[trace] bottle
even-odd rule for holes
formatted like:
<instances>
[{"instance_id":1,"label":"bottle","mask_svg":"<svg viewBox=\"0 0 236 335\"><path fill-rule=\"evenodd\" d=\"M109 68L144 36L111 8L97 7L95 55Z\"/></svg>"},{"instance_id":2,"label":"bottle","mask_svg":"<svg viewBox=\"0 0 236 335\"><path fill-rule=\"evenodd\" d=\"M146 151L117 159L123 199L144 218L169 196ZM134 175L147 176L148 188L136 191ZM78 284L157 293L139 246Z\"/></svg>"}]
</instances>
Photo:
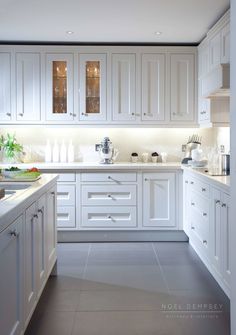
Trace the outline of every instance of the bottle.
<instances>
[{"instance_id":1,"label":"bottle","mask_svg":"<svg viewBox=\"0 0 236 335\"><path fill-rule=\"evenodd\" d=\"M60 161L61 163L65 163L67 160L67 149L64 141L63 139L60 149Z\"/></svg>"},{"instance_id":2,"label":"bottle","mask_svg":"<svg viewBox=\"0 0 236 335\"><path fill-rule=\"evenodd\" d=\"M59 147L56 139L54 142L52 156L52 161L55 163L59 162Z\"/></svg>"},{"instance_id":3,"label":"bottle","mask_svg":"<svg viewBox=\"0 0 236 335\"><path fill-rule=\"evenodd\" d=\"M45 162L46 162L50 163L52 160L52 154L51 145L49 140L47 140L47 143L45 149Z\"/></svg>"},{"instance_id":4,"label":"bottle","mask_svg":"<svg viewBox=\"0 0 236 335\"><path fill-rule=\"evenodd\" d=\"M74 162L74 144L73 146L72 140L71 140L68 147L68 162Z\"/></svg>"}]
</instances>

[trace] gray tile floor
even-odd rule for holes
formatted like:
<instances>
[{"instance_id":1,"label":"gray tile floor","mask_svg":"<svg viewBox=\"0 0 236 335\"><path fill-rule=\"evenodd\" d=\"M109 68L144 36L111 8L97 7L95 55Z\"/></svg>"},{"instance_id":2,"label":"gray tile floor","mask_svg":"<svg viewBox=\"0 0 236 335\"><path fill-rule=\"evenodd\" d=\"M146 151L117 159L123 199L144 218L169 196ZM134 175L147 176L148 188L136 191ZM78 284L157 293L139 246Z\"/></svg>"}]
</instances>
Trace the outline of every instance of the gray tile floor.
<instances>
[{"instance_id":1,"label":"gray tile floor","mask_svg":"<svg viewBox=\"0 0 236 335\"><path fill-rule=\"evenodd\" d=\"M26 332L26 335L185 335L229 335L229 300L212 277L188 243L159 242L161 243L104 243L58 244L58 276L50 278Z\"/></svg>"}]
</instances>

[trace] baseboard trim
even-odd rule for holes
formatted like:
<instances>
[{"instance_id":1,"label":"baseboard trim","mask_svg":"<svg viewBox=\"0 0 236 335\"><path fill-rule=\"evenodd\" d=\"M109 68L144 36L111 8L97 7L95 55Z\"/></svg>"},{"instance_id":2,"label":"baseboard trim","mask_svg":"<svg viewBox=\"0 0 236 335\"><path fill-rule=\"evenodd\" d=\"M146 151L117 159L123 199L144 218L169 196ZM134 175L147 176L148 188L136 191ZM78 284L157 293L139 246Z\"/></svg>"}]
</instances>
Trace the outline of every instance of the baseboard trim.
<instances>
[{"instance_id":1,"label":"baseboard trim","mask_svg":"<svg viewBox=\"0 0 236 335\"><path fill-rule=\"evenodd\" d=\"M163 241L176 242L184 242L188 241L188 238L184 231L58 231L58 242L159 242Z\"/></svg>"}]
</instances>

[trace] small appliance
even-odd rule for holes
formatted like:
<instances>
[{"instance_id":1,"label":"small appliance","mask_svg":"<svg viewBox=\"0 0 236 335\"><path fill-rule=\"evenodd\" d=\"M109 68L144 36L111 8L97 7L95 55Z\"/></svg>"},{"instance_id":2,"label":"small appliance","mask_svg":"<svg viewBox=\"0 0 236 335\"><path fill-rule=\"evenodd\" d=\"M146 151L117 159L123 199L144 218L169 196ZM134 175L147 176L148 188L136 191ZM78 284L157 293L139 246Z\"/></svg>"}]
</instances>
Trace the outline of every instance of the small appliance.
<instances>
[{"instance_id":1,"label":"small appliance","mask_svg":"<svg viewBox=\"0 0 236 335\"><path fill-rule=\"evenodd\" d=\"M113 164L115 160L119 153L119 151L113 147L112 143L109 138L110 137L105 137L100 144L95 144L95 150L98 151L101 159L100 164Z\"/></svg>"},{"instance_id":2,"label":"small appliance","mask_svg":"<svg viewBox=\"0 0 236 335\"><path fill-rule=\"evenodd\" d=\"M196 155L196 149L200 151L201 145L201 137L200 137L197 135L192 135L191 138L190 136L186 145L185 157L183 159L181 163L184 164L189 164L189 160L190 161L193 159L192 154L193 150L195 150L194 152Z\"/></svg>"}]
</instances>

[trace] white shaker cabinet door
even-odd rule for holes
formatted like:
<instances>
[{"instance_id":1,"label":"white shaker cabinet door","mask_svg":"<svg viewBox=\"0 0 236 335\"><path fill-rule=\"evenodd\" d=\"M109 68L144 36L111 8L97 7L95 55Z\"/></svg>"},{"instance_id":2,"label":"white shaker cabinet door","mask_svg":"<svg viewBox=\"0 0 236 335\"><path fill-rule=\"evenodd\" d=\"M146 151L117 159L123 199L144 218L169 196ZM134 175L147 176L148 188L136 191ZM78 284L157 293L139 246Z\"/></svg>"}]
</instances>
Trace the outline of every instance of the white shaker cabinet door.
<instances>
[{"instance_id":1,"label":"white shaker cabinet door","mask_svg":"<svg viewBox=\"0 0 236 335\"><path fill-rule=\"evenodd\" d=\"M40 53L16 53L16 117L17 121L40 121L41 115L41 95L40 84L41 86L40 77Z\"/></svg>"},{"instance_id":2,"label":"white shaker cabinet door","mask_svg":"<svg viewBox=\"0 0 236 335\"><path fill-rule=\"evenodd\" d=\"M12 119L11 106L11 54L9 53L0 53L0 121L9 121Z\"/></svg>"},{"instance_id":3,"label":"white shaker cabinet door","mask_svg":"<svg viewBox=\"0 0 236 335\"><path fill-rule=\"evenodd\" d=\"M17 335L21 334L22 329L23 311L22 307L23 279L23 217L21 216L0 234L0 267L1 271L0 280L0 333L3 335Z\"/></svg>"},{"instance_id":4,"label":"white shaker cabinet door","mask_svg":"<svg viewBox=\"0 0 236 335\"><path fill-rule=\"evenodd\" d=\"M193 122L195 119L195 58L194 54L171 54L170 85L170 115L171 121L176 122Z\"/></svg>"},{"instance_id":5,"label":"white shaker cabinet door","mask_svg":"<svg viewBox=\"0 0 236 335\"><path fill-rule=\"evenodd\" d=\"M230 23L229 23L222 29L221 34L221 63L230 63Z\"/></svg>"},{"instance_id":6,"label":"white shaker cabinet door","mask_svg":"<svg viewBox=\"0 0 236 335\"><path fill-rule=\"evenodd\" d=\"M112 54L112 121L135 121L136 117L136 112L135 110L136 106L135 102L136 72L136 65L135 54Z\"/></svg>"},{"instance_id":7,"label":"white shaker cabinet door","mask_svg":"<svg viewBox=\"0 0 236 335\"><path fill-rule=\"evenodd\" d=\"M230 228L229 216L230 204L230 197L228 194L222 193L221 216L221 221L222 225L221 230L221 234L222 242L221 240L222 250L222 271L223 279L225 283L229 288L230 286L231 274L231 269L230 248L230 233L231 235Z\"/></svg>"},{"instance_id":8,"label":"white shaker cabinet door","mask_svg":"<svg viewBox=\"0 0 236 335\"><path fill-rule=\"evenodd\" d=\"M176 224L176 220L175 215L176 211L175 207L176 199L176 188L175 173L145 173L143 176L143 227L159 227L167 229L175 228Z\"/></svg>"},{"instance_id":9,"label":"white shaker cabinet door","mask_svg":"<svg viewBox=\"0 0 236 335\"><path fill-rule=\"evenodd\" d=\"M165 72L165 54L143 54L142 57L142 121L164 121L165 119Z\"/></svg>"},{"instance_id":10,"label":"white shaker cabinet door","mask_svg":"<svg viewBox=\"0 0 236 335\"><path fill-rule=\"evenodd\" d=\"M46 242L46 256L47 268L49 272L50 272L56 260L56 246L57 242L56 227L56 223L57 203L56 199L57 195L56 186L52 188L47 192L47 207L46 228L46 233L47 237Z\"/></svg>"},{"instance_id":11,"label":"white shaker cabinet door","mask_svg":"<svg viewBox=\"0 0 236 335\"><path fill-rule=\"evenodd\" d=\"M219 32L211 38L209 44L209 64L210 70L211 70L220 64L221 60L221 33Z\"/></svg>"}]
</instances>

